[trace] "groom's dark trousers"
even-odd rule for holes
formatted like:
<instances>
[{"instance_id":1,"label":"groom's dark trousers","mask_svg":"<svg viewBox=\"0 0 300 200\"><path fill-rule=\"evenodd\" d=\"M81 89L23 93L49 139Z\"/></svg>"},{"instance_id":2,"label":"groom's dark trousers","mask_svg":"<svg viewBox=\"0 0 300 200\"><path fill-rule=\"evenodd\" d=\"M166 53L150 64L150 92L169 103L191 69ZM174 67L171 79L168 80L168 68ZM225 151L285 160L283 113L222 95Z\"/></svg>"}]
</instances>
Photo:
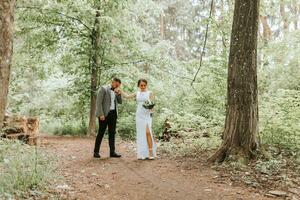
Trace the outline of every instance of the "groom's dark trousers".
<instances>
[{"instance_id":1,"label":"groom's dark trousers","mask_svg":"<svg viewBox=\"0 0 300 200\"><path fill-rule=\"evenodd\" d=\"M116 110L111 110L103 121L98 118L99 122L99 128L95 143L94 153L99 153L101 143L104 135L107 128L108 126L109 140L110 153L115 153L115 140L116 128L117 118L117 114Z\"/></svg>"}]
</instances>

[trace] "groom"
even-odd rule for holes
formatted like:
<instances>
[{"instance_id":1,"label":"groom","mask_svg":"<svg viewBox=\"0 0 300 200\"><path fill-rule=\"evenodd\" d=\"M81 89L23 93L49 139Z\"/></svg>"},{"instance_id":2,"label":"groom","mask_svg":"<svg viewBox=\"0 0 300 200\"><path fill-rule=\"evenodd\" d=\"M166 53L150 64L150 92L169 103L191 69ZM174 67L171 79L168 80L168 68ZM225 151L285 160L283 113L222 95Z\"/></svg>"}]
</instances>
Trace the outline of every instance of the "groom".
<instances>
[{"instance_id":1,"label":"groom","mask_svg":"<svg viewBox=\"0 0 300 200\"><path fill-rule=\"evenodd\" d=\"M96 116L99 121L99 128L95 143L94 152L94 158L99 158L101 157L99 153L101 143L105 132L108 126L109 139L110 157L118 158L122 156L115 152L115 138L117 118L117 104L122 104L122 99L120 91L116 90L121 84L121 80L117 78L113 78L111 84L106 86L102 86L98 91L96 104L97 104L96 112Z\"/></svg>"}]
</instances>

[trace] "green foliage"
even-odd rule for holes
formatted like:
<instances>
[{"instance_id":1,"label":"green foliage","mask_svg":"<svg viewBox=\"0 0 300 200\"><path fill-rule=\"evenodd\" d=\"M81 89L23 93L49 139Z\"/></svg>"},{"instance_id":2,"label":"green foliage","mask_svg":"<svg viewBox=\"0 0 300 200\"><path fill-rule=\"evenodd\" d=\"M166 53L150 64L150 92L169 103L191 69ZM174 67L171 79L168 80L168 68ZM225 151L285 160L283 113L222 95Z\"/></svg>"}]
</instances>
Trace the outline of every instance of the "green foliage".
<instances>
[{"instance_id":1,"label":"green foliage","mask_svg":"<svg viewBox=\"0 0 300 200\"><path fill-rule=\"evenodd\" d=\"M29 146L17 141L11 141L3 139L0 139L0 199L12 197L16 195L21 197L26 194L30 190L41 190L45 189L50 180L53 173L53 161L49 157L38 149Z\"/></svg>"},{"instance_id":2,"label":"green foliage","mask_svg":"<svg viewBox=\"0 0 300 200\"><path fill-rule=\"evenodd\" d=\"M203 154L204 151L208 151L217 148L221 143L221 141L219 137L215 135L211 135L210 137L203 137L202 134L189 132L188 134L186 133L179 133L179 134L181 138L179 139L173 138L170 142L164 143L160 147L160 151L167 154L172 156L173 157L191 157L195 158L198 157Z\"/></svg>"},{"instance_id":3,"label":"green foliage","mask_svg":"<svg viewBox=\"0 0 300 200\"><path fill-rule=\"evenodd\" d=\"M118 134L124 139L135 139L135 116L129 113L130 114L123 114L123 116L118 119L118 124L119 122L118 129Z\"/></svg>"},{"instance_id":4,"label":"green foliage","mask_svg":"<svg viewBox=\"0 0 300 200\"><path fill-rule=\"evenodd\" d=\"M262 53L266 54L263 61L263 65L259 70L259 85L260 97L259 101L260 125L261 140L263 144L274 146L279 146L292 152L296 152L300 150L300 126L299 122L300 114L300 108L299 110L300 101L299 84L300 86L299 77L300 71L299 64L299 60L300 44L299 46L300 36L299 31L294 31L286 34L282 40L276 40L263 47Z\"/></svg>"},{"instance_id":5,"label":"green foliage","mask_svg":"<svg viewBox=\"0 0 300 200\"><path fill-rule=\"evenodd\" d=\"M16 21L16 40L9 103L9 112L40 116L42 132L61 134L85 134L89 111L91 70L91 52L94 51L91 41L91 36L95 21L96 11L100 11L100 27L101 46L98 53L100 60L98 86L107 84L113 75L122 78L124 91L131 93L137 91L136 83L139 78L146 78L149 82L149 89L155 93L157 103L153 119L155 136L162 136L165 119L171 121L171 131L175 133L192 130L200 135L203 130L213 135L212 142L218 141L224 125L226 96L227 67L233 9L233 1L215 1L215 11L211 20L207 46L202 66L192 88L191 82L199 66L199 59L210 5L209 1L205 2L174 0L155 1L151 0L114 1L75 0L53 1L29 0L18 2ZM259 103L261 142L272 146L281 146L294 152L299 150L299 80L300 30L281 31L279 26L281 17L278 13L279 5L271 1L262 2L261 15L268 16L273 35L272 39L266 43L261 37L259 41ZM125 101L119 110L118 129L119 135L124 138L135 139L135 101ZM200 148L204 140L194 140L192 136L187 136L189 143ZM166 27L164 39L160 34L161 15L164 17ZM178 143L178 149L182 149L185 143Z\"/></svg>"},{"instance_id":6,"label":"green foliage","mask_svg":"<svg viewBox=\"0 0 300 200\"><path fill-rule=\"evenodd\" d=\"M300 149L300 126L299 122L300 116L300 111L299 107L300 103L300 92L295 90L286 90L280 89L274 93L266 94L262 99L262 103L260 107L261 119L261 125L260 123L261 131L261 135L262 143L272 145L279 145L283 147L291 150L295 150Z\"/></svg>"},{"instance_id":7,"label":"green foliage","mask_svg":"<svg viewBox=\"0 0 300 200\"><path fill-rule=\"evenodd\" d=\"M76 136L85 135L85 134L87 131L87 125L85 124L78 124L78 122L74 121L68 121L67 123L63 122L63 124L60 124L54 127L53 133L56 135L69 135Z\"/></svg>"},{"instance_id":8,"label":"green foliage","mask_svg":"<svg viewBox=\"0 0 300 200\"><path fill-rule=\"evenodd\" d=\"M286 165L286 163L281 159L271 159L266 161L260 160L258 160L255 167L256 170L261 173L271 175L275 175L279 173Z\"/></svg>"}]
</instances>

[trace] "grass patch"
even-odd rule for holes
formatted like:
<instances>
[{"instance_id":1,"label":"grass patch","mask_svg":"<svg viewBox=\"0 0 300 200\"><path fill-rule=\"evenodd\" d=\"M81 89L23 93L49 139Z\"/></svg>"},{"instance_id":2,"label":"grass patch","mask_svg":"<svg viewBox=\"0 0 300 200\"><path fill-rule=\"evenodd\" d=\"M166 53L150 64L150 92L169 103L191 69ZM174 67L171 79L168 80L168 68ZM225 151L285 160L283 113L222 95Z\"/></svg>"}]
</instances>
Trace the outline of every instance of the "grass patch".
<instances>
[{"instance_id":1,"label":"grass patch","mask_svg":"<svg viewBox=\"0 0 300 200\"><path fill-rule=\"evenodd\" d=\"M36 147L29 146L18 141L13 141L5 139L0 139L0 199L14 199L15 197L24 198L29 193L33 191L42 191L46 190L47 185L53 176L53 160L48 158L50 157L42 152Z\"/></svg>"}]
</instances>

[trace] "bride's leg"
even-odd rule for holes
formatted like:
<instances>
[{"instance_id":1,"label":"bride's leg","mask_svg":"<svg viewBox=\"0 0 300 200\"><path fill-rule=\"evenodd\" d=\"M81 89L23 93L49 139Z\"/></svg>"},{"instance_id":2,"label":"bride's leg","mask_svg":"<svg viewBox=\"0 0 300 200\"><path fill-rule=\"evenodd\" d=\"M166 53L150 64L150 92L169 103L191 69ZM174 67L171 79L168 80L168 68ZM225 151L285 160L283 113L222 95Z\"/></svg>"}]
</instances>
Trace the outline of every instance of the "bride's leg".
<instances>
[{"instance_id":1,"label":"bride's leg","mask_svg":"<svg viewBox=\"0 0 300 200\"><path fill-rule=\"evenodd\" d=\"M146 131L146 135L148 147L149 153L149 157L153 157L153 153L152 149L153 147L153 143L149 127L147 124Z\"/></svg>"}]
</instances>

